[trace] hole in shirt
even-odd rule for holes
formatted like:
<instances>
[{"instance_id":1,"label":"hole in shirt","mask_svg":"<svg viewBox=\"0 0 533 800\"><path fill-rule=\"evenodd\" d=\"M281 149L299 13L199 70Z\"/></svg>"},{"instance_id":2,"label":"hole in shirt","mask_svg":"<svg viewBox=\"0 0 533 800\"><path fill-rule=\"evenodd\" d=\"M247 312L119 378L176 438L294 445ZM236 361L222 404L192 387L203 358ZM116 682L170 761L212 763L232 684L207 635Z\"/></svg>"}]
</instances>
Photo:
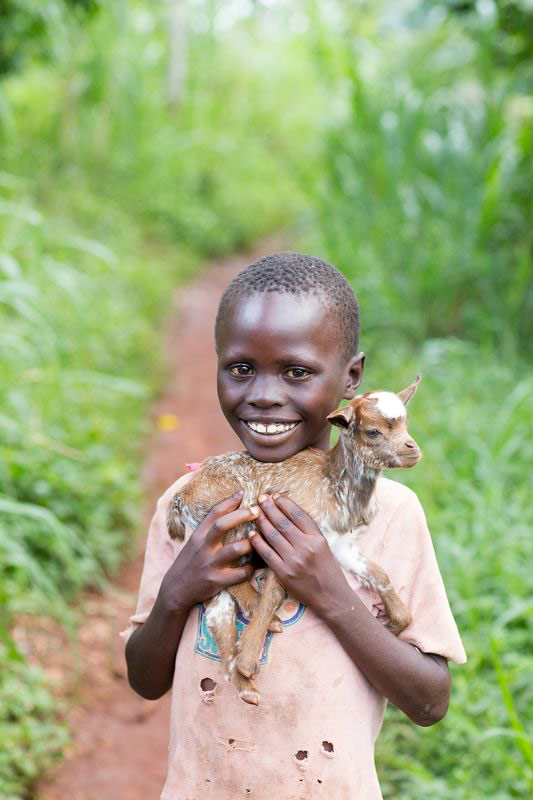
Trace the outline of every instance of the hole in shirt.
<instances>
[{"instance_id":1,"label":"hole in shirt","mask_svg":"<svg viewBox=\"0 0 533 800\"><path fill-rule=\"evenodd\" d=\"M228 740L228 744L231 745L235 742L235 739L233 738L229 738Z\"/></svg>"},{"instance_id":2,"label":"hole in shirt","mask_svg":"<svg viewBox=\"0 0 533 800\"><path fill-rule=\"evenodd\" d=\"M304 750L300 750L295 754L295 757L298 761L302 761L308 758L308 751Z\"/></svg>"},{"instance_id":3,"label":"hole in shirt","mask_svg":"<svg viewBox=\"0 0 533 800\"><path fill-rule=\"evenodd\" d=\"M322 782L322 780L321 779L317 779L317 783L321 784Z\"/></svg>"},{"instance_id":4,"label":"hole in shirt","mask_svg":"<svg viewBox=\"0 0 533 800\"><path fill-rule=\"evenodd\" d=\"M324 751L330 753L334 752L334 747L332 743L327 741L322 741L322 746Z\"/></svg>"},{"instance_id":5,"label":"hole in shirt","mask_svg":"<svg viewBox=\"0 0 533 800\"><path fill-rule=\"evenodd\" d=\"M209 678L203 678L200 683L200 686L201 690L205 692L212 691L216 688L217 684L216 682Z\"/></svg>"}]
</instances>

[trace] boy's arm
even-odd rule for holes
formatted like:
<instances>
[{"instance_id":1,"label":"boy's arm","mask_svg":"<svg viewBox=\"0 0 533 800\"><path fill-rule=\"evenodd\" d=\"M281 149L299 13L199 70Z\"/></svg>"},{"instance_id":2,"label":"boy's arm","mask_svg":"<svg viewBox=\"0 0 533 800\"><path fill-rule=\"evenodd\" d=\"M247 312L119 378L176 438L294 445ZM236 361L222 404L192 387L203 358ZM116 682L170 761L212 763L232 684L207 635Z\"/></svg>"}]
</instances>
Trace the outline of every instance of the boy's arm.
<instances>
[{"instance_id":1,"label":"boy's arm","mask_svg":"<svg viewBox=\"0 0 533 800\"><path fill-rule=\"evenodd\" d=\"M158 699L172 686L176 655L183 630L192 606L213 596L222 589L251 578L254 570L250 564L238 567L229 566L234 560L251 552L251 544L246 540L224 545L223 540L227 531L255 517L258 512L249 508L238 508L242 499L242 491L214 506L187 542L164 577L154 605L146 621L131 634L126 646L126 656L129 683L136 692L148 699Z\"/></svg>"},{"instance_id":2,"label":"boy's arm","mask_svg":"<svg viewBox=\"0 0 533 800\"><path fill-rule=\"evenodd\" d=\"M332 631L349 656L377 690L419 725L428 726L442 719L448 708L451 681L446 659L437 655L422 653L417 648L393 635L367 609L349 584L314 520L287 497L279 497L275 501L268 497L260 503L261 511L256 521L261 535L251 535L251 541L255 549L274 571L287 591L310 607Z\"/></svg>"}]
</instances>

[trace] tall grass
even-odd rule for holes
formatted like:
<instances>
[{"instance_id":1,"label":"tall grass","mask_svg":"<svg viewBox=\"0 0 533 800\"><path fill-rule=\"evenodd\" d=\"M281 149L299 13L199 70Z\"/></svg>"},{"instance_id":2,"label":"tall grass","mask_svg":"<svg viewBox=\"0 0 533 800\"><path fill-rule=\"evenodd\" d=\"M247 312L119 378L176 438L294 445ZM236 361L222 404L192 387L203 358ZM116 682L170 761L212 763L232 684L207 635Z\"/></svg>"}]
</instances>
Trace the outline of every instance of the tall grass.
<instances>
[{"instance_id":1,"label":"tall grass","mask_svg":"<svg viewBox=\"0 0 533 800\"><path fill-rule=\"evenodd\" d=\"M515 69L488 68L489 51L454 20L416 25L409 16L389 21L386 3L381 16L361 23L348 15L345 36L321 30L321 36L335 36L331 46L337 48L336 66L324 70L327 91L338 86L334 106L328 105L322 179L314 188L318 219L325 248L333 261L354 277L365 305L368 324L388 337L400 321L403 335L418 341L428 337L458 335L480 343L484 347L513 352L518 344L524 352L531 352L532 281L529 266L533 239L527 213L533 148L531 129L532 109L526 94L529 65L516 65Z\"/></svg>"}]
</instances>

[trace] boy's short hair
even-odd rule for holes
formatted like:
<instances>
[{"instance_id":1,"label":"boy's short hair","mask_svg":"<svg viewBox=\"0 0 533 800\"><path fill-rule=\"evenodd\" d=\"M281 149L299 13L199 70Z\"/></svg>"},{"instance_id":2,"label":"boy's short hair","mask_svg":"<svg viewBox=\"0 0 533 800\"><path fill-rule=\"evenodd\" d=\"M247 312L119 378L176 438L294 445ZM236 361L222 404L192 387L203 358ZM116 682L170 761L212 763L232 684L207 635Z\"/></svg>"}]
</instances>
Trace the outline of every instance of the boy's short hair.
<instances>
[{"instance_id":1,"label":"boy's short hair","mask_svg":"<svg viewBox=\"0 0 533 800\"><path fill-rule=\"evenodd\" d=\"M337 268L322 259L305 254L288 251L265 256L243 269L230 283L223 294L218 309L215 326L215 338L217 349L222 322L227 309L234 299L259 293L270 292L290 293L296 295L314 295L323 298L330 311L337 317L340 335L339 342L342 359L347 360L357 352L359 337L359 309L358 302L352 288L347 280Z\"/></svg>"}]
</instances>

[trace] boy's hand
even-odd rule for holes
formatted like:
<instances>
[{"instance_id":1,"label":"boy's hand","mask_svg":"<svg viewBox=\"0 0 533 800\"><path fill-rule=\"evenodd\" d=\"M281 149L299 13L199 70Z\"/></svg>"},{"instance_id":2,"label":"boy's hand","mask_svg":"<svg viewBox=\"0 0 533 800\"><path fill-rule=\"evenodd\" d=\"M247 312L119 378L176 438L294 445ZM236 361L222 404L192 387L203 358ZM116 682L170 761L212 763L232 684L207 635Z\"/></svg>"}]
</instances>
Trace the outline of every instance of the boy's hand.
<instances>
[{"instance_id":1,"label":"boy's hand","mask_svg":"<svg viewBox=\"0 0 533 800\"><path fill-rule=\"evenodd\" d=\"M326 612L328 605L340 593L351 591L340 566L334 557L324 537L314 520L302 509L287 496L281 496L274 500L269 496L260 496L259 503L261 510L255 521L260 533L250 534L250 540L254 548L275 573L286 590L295 598L306 604L319 614Z\"/></svg>"},{"instance_id":2,"label":"boy's hand","mask_svg":"<svg viewBox=\"0 0 533 800\"><path fill-rule=\"evenodd\" d=\"M223 540L226 533L233 528L257 517L257 509L239 508L242 498L242 491L215 505L192 534L166 574L161 584L160 597L168 608L173 611L182 611L215 595L222 589L251 578L254 571L251 564L235 567L229 566L233 561L241 556L251 553L252 549L249 541L245 539L224 545Z\"/></svg>"}]
</instances>

